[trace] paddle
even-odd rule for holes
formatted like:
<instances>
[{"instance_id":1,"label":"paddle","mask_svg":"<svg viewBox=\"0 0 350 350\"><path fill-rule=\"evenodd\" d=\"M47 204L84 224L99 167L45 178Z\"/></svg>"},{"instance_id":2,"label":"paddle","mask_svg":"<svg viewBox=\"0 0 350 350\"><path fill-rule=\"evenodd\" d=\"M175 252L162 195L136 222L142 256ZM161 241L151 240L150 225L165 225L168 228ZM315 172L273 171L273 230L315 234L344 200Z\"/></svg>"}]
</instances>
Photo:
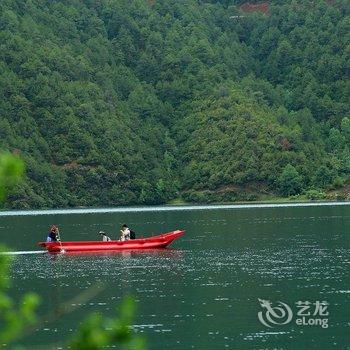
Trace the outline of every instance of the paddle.
<instances>
[{"instance_id":1,"label":"paddle","mask_svg":"<svg viewBox=\"0 0 350 350\"><path fill-rule=\"evenodd\" d=\"M65 250L63 249L61 240L60 235L58 227L57 229L56 236L60 244L60 253L65 253Z\"/></svg>"}]
</instances>

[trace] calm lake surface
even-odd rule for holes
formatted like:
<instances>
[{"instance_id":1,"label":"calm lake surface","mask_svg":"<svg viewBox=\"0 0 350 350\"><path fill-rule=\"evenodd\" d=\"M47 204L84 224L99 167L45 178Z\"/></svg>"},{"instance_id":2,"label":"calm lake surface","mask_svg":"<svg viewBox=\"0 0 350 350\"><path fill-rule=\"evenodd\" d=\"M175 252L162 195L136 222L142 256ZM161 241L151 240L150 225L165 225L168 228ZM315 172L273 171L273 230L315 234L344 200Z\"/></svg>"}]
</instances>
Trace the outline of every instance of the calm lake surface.
<instances>
[{"instance_id":1,"label":"calm lake surface","mask_svg":"<svg viewBox=\"0 0 350 350\"><path fill-rule=\"evenodd\" d=\"M349 275L350 261L350 205L330 205L326 206L258 207L221 207L161 209L94 212L52 213L7 216L0 212L0 241L9 245L11 251L28 252L15 255L11 271L13 297L18 298L28 291L39 293L42 301L39 312L46 320L58 313L64 302L73 307L80 303L79 308L53 322L43 322L32 335L25 336L22 343L33 349L64 349L63 341L72 335L86 315L92 312L113 316L123 296L132 294L137 302L137 314L133 327L135 331L145 335L150 349L306 349L350 349L350 279ZM102 229L116 239L120 224L127 222L139 235L147 236L180 228L186 230L186 235L173 244L172 249L155 252L123 252L110 254L54 255L30 252L40 250L35 243L45 239L49 224L59 224L62 240L99 240L97 232ZM299 301L311 303L305 320L312 323L311 318L327 319L328 329L318 325L297 325ZM99 294L86 302L73 299L99 282L104 285ZM259 299L272 301L276 318L260 305ZM317 303L323 301L330 305L317 310ZM290 321L282 317L283 312L292 313ZM259 311L267 325L263 324L258 317ZM268 315L275 323L269 322Z\"/></svg>"}]
</instances>

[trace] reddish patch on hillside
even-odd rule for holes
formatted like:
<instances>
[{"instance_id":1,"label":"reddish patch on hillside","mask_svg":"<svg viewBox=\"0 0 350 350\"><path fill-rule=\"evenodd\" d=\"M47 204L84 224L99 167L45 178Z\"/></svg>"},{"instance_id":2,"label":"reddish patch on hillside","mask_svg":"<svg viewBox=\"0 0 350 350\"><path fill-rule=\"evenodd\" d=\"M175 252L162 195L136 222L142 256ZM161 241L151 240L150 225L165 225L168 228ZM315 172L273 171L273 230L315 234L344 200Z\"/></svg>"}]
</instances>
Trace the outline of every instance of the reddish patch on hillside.
<instances>
[{"instance_id":1,"label":"reddish patch on hillside","mask_svg":"<svg viewBox=\"0 0 350 350\"><path fill-rule=\"evenodd\" d=\"M256 4L244 3L244 4L240 6L240 10L247 13L256 12L261 12L265 14L268 14L269 10L269 2L261 2L263 3Z\"/></svg>"},{"instance_id":2,"label":"reddish patch on hillside","mask_svg":"<svg viewBox=\"0 0 350 350\"><path fill-rule=\"evenodd\" d=\"M286 151L290 150L292 147L292 145L290 141L287 138L283 138L279 140L279 143L282 149Z\"/></svg>"},{"instance_id":3,"label":"reddish patch on hillside","mask_svg":"<svg viewBox=\"0 0 350 350\"><path fill-rule=\"evenodd\" d=\"M73 169L78 167L78 163L76 161L72 161L72 162L64 164L61 167L64 169Z\"/></svg>"}]
</instances>

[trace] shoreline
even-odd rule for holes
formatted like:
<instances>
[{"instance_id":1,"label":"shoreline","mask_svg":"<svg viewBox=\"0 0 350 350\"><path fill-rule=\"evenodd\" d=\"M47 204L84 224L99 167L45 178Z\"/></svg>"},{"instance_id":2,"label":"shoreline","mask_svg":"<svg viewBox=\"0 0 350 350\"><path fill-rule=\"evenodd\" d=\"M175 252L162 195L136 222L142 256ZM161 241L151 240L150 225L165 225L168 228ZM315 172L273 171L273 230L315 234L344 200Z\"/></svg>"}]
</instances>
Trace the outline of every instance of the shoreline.
<instances>
[{"instance_id":1,"label":"shoreline","mask_svg":"<svg viewBox=\"0 0 350 350\"><path fill-rule=\"evenodd\" d=\"M229 209L272 208L303 207L322 206L345 206L350 205L350 201L308 201L303 201L264 201L225 203L198 204L184 203L180 205L175 203L156 206L140 206L100 208L93 207L79 208L46 209L28 210L0 210L0 217L11 216L48 215L86 214L111 213L141 212L164 211L205 210Z\"/></svg>"}]
</instances>

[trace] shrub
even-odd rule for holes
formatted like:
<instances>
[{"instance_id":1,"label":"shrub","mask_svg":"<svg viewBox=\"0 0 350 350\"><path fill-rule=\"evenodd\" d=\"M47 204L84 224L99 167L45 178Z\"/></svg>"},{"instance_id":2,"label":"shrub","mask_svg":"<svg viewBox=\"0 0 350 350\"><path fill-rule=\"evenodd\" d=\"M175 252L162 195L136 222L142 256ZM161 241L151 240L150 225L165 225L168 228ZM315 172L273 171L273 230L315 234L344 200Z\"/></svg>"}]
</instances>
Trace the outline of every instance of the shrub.
<instances>
[{"instance_id":1,"label":"shrub","mask_svg":"<svg viewBox=\"0 0 350 350\"><path fill-rule=\"evenodd\" d=\"M318 200L323 199L327 196L326 195L322 190L316 189L311 189L305 192L305 194L307 199L314 200Z\"/></svg>"},{"instance_id":2,"label":"shrub","mask_svg":"<svg viewBox=\"0 0 350 350\"><path fill-rule=\"evenodd\" d=\"M295 167L290 164L289 164L284 168L282 173L278 179L278 181L280 192L283 196L290 196L294 195L299 194L302 188L302 178L299 174Z\"/></svg>"}]
</instances>

